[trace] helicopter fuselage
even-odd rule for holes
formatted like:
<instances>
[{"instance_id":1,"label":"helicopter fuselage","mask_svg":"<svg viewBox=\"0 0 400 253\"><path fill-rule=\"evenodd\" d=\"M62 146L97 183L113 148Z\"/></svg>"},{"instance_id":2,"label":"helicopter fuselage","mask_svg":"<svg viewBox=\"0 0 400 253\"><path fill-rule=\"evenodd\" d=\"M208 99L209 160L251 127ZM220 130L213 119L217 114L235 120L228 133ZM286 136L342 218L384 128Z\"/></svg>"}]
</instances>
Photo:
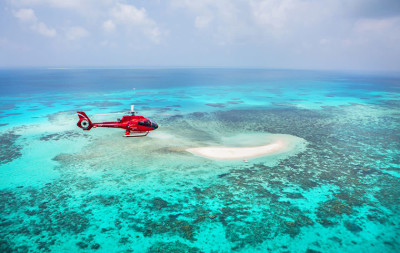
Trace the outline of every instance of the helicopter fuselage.
<instances>
[{"instance_id":1,"label":"helicopter fuselage","mask_svg":"<svg viewBox=\"0 0 400 253\"><path fill-rule=\"evenodd\" d=\"M114 122L108 122L92 123L87 115L83 112L77 112L79 117L79 121L76 125L84 130L89 130L92 128L102 127L113 128L120 128L125 129L125 137L139 137L146 136L149 132L158 128L158 124L149 119L142 116L134 116L136 115L128 116L124 116L120 119ZM133 132L133 135L130 133Z\"/></svg>"}]
</instances>

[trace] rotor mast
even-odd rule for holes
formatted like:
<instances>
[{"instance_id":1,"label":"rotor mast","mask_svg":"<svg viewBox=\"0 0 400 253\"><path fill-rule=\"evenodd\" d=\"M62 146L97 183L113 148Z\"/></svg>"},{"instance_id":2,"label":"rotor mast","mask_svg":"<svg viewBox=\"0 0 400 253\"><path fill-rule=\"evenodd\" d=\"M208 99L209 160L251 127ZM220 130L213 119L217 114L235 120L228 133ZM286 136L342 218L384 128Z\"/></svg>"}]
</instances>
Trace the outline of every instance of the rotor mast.
<instances>
[{"instance_id":1,"label":"rotor mast","mask_svg":"<svg viewBox=\"0 0 400 253\"><path fill-rule=\"evenodd\" d=\"M136 113L134 109L134 105L131 105L131 109L130 114L131 116L135 116Z\"/></svg>"}]
</instances>

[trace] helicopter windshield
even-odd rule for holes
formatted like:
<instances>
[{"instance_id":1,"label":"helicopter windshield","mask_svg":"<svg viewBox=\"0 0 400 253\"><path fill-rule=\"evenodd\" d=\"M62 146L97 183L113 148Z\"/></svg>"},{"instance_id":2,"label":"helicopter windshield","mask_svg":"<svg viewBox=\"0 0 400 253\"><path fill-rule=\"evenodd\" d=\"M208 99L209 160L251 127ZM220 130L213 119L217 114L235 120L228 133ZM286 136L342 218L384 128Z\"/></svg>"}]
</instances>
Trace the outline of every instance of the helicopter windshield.
<instances>
[{"instance_id":1,"label":"helicopter windshield","mask_svg":"<svg viewBox=\"0 0 400 253\"><path fill-rule=\"evenodd\" d=\"M156 129L158 128L158 124L153 121L149 119L144 119L146 120L139 121L138 124L146 127L153 127L151 128Z\"/></svg>"},{"instance_id":2,"label":"helicopter windshield","mask_svg":"<svg viewBox=\"0 0 400 253\"><path fill-rule=\"evenodd\" d=\"M139 120L138 124L146 127L152 127L151 121L147 119L146 120L140 121Z\"/></svg>"}]
</instances>

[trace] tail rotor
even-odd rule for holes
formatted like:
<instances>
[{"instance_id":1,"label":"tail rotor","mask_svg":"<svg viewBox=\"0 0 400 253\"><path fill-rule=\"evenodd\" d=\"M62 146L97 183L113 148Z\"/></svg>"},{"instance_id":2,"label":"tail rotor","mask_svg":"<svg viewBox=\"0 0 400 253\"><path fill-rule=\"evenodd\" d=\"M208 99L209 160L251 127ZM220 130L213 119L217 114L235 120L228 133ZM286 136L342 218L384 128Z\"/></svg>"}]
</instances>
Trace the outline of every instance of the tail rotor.
<instances>
[{"instance_id":1,"label":"tail rotor","mask_svg":"<svg viewBox=\"0 0 400 253\"><path fill-rule=\"evenodd\" d=\"M89 118L84 112L80 111L76 112L78 113L79 120L77 124L77 126L83 129L84 130L89 130L93 127L93 123L91 122Z\"/></svg>"}]
</instances>

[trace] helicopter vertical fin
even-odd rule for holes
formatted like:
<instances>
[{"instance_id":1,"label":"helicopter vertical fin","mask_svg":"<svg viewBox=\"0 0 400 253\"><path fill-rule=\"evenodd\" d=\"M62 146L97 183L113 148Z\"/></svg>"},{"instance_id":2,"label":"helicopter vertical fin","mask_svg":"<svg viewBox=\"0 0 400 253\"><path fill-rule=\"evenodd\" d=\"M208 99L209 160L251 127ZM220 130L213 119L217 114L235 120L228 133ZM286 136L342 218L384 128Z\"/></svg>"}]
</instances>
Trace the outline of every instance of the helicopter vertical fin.
<instances>
[{"instance_id":1,"label":"helicopter vertical fin","mask_svg":"<svg viewBox=\"0 0 400 253\"><path fill-rule=\"evenodd\" d=\"M76 112L78 113L79 120L77 124L77 126L83 129L84 130L90 130L93 126L93 124L89 118L85 113L85 112L80 111Z\"/></svg>"}]
</instances>

